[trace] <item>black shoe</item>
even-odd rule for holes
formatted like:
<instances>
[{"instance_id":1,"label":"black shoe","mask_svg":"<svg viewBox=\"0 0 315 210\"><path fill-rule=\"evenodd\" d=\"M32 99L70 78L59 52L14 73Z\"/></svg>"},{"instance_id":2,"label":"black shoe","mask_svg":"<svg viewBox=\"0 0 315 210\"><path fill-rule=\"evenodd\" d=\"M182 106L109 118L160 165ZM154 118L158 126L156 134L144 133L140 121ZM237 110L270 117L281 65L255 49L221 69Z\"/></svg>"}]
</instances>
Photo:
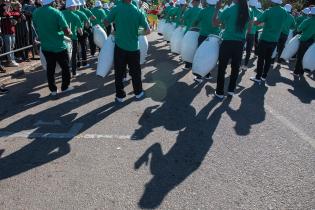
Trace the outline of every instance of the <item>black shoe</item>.
<instances>
[{"instance_id":1,"label":"black shoe","mask_svg":"<svg viewBox=\"0 0 315 210\"><path fill-rule=\"evenodd\" d=\"M5 94L9 92L9 90L3 87L0 87L0 94Z\"/></svg>"},{"instance_id":2,"label":"black shoe","mask_svg":"<svg viewBox=\"0 0 315 210\"><path fill-rule=\"evenodd\" d=\"M6 73L6 71L2 65L0 65L0 73Z\"/></svg>"}]
</instances>

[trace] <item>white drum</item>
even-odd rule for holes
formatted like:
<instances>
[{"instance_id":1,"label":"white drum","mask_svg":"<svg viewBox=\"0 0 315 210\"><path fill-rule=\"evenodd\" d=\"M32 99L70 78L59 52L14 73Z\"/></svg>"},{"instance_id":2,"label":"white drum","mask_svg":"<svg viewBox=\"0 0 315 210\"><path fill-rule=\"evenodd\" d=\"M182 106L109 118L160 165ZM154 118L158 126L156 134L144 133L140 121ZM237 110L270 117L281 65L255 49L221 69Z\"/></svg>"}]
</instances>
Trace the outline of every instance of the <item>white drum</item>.
<instances>
[{"instance_id":1,"label":"white drum","mask_svg":"<svg viewBox=\"0 0 315 210\"><path fill-rule=\"evenodd\" d=\"M181 50L181 47L182 41L184 37L184 32L185 32L183 28L184 27L180 27L176 28L173 34L170 43L171 41L171 52L173 53L180 54Z\"/></svg>"},{"instance_id":2,"label":"white drum","mask_svg":"<svg viewBox=\"0 0 315 210\"><path fill-rule=\"evenodd\" d=\"M288 60L294 56L298 50L299 49L300 41L299 39L301 35L295 35L297 36L293 37L285 47L280 57L285 60Z\"/></svg>"},{"instance_id":3,"label":"white drum","mask_svg":"<svg viewBox=\"0 0 315 210\"><path fill-rule=\"evenodd\" d=\"M108 74L111 69L113 65L114 57L114 53L115 43L114 38L111 34L105 42L103 48L101 48L100 54L99 54L97 67L96 74L102 77L104 77Z\"/></svg>"},{"instance_id":4,"label":"white drum","mask_svg":"<svg viewBox=\"0 0 315 210\"><path fill-rule=\"evenodd\" d=\"M193 31L188 31L184 36L182 41L181 50L181 54L182 60L188 62L192 63L194 58L194 56L198 46L198 42L199 32Z\"/></svg>"},{"instance_id":5,"label":"white drum","mask_svg":"<svg viewBox=\"0 0 315 210\"><path fill-rule=\"evenodd\" d=\"M303 58L302 65L303 63L303 69L307 69L313 72L315 69L315 43L313 43L308 49L305 54Z\"/></svg>"},{"instance_id":6,"label":"white drum","mask_svg":"<svg viewBox=\"0 0 315 210\"><path fill-rule=\"evenodd\" d=\"M93 39L95 44L100 48L102 48L107 38L107 34L106 33L102 27L98 25L95 25L93 28Z\"/></svg>"},{"instance_id":7,"label":"white drum","mask_svg":"<svg viewBox=\"0 0 315 210\"><path fill-rule=\"evenodd\" d=\"M211 70L213 70L217 63L219 56L219 52L221 41L221 37L214 35L210 35L200 46L197 50L194 57L193 61L192 72L197 74L203 77L207 75Z\"/></svg>"},{"instance_id":8,"label":"white drum","mask_svg":"<svg viewBox=\"0 0 315 210\"><path fill-rule=\"evenodd\" d=\"M141 65L145 63L145 60L147 56L148 48L148 40L146 36L139 36L138 40L139 39L140 55L140 63Z\"/></svg>"}]
</instances>

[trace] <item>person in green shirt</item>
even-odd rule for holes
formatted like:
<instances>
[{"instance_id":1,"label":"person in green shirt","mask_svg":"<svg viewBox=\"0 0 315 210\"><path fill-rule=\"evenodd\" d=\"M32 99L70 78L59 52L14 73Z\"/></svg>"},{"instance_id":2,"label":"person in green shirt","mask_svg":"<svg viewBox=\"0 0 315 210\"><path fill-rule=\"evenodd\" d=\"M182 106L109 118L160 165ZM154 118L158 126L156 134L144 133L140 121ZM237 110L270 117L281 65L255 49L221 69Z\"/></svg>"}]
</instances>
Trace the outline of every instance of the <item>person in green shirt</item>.
<instances>
[{"instance_id":1,"label":"person in green shirt","mask_svg":"<svg viewBox=\"0 0 315 210\"><path fill-rule=\"evenodd\" d=\"M146 34L150 34L150 28L148 23L142 12L135 6L131 2L131 0L123 0L122 3L113 8L105 20L105 24L108 25L113 22L116 24L115 39L114 66L115 72L116 102L123 102L123 100L126 96L124 89L123 79L126 72L127 64L129 68L129 72L131 76L135 95L138 100L144 97L144 93L142 88L141 73L140 58L140 54L138 36L139 36L138 32L140 27L144 28Z\"/></svg>"},{"instance_id":2,"label":"person in green shirt","mask_svg":"<svg viewBox=\"0 0 315 210\"><path fill-rule=\"evenodd\" d=\"M192 28L193 24L198 17L201 10L201 8L199 8L200 2L200 0L193 0L192 3L193 7L189 9L183 14L183 19L185 27L186 25L186 29L185 33ZM192 63L188 62L185 62L185 69L188 70L192 68Z\"/></svg>"},{"instance_id":3,"label":"person in green shirt","mask_svg":"<svg viewBox=\"0 0 315 210\"><path fill-rule=\"evenodd\" d=\"M86 42L87 44L86 40L88 37L89 42L90 50L91 55L94 57L96 52L96 45L95 45L93 36L92 27L90 26L89 28L85 29L86 34L87 32L87 37L86 36L82 37L85 39L81 43L85 45L84 48L87 49ZM85 0L80 0L80 6L79 10L83 12L89 19L89 20L93 21L97 19L96 18L90 10L86 7L86 3ZM85 58L84 60L82 56L82 62L83 68L86 68L90 66L87 62ZM82 49L82 44L81 47ZM84 58L86 57L85 55ZM86 52L85 53L86 55Z\"/></svg>"},{"instance_id":4,"label":"person in green shirt","mask_svg":"<svg viewBox=\"0 0 315 210\"><path fill-rule=\"evenodd\" d=\"M64 40L64 35L71 36L71 32L63 15L59 10L53 8L54 0L43 0L42 2L43 6L35 10L33 14L33 23L38 36L41 43L41 48L46 60L47 64L47 73L48 85L52 96L56 96L57 92L57 87L55 83L55 74L56 62L58 62L62 70L62 84L61 89L63 92L72 90L74 88L69 87L70 83L69 58L66 44Z\"/></svg>"},{"instance_id":5,"label":"person in green shirt","mask_svg":"<svg viewBox=\"0 0 315 210\"><path fill-rule=\"evenodd\" d=\"M255 41L255 37L257 30L257 26L253 24L252 23L252 22L256 20L260 14L256 8L258 1L256 0L250 0L248 2L250 10L249 10L250 12L251 24L249 25L246 36L246 50L245 48L246 53L244 61L244 65L240 68L245 71L248 69L248 65L250 57Z\"/></svg>"},{"instance_id":6,"label":"person in green shirt","mask_svg":"<svg viewBox=\"0 0 315 210\"><path fill-rule=\"evenodd\" d=\"M255 77L250 78L253 82L261 83L261 81L265 81L272 62L272 55L277 45L282 30L285 24L288 15L285 9L281 5L283 0L271 0L272 4L271 7L264 11L264 13L258 17L257 21L254 23L258 25L263 24L263 30L259 41L258 50L257 73Z\"/></svg>"},{"instance_id":7,"label":"person in green shirt","mask_svg":"<svg viewBox=\"0 0 315 210\"><path fill-rule=\"evenodd\" d=\"M200 34L198 38L198 47L207 39L210 34L217 35L219 35L220 31L220 28L212 24L212 18L214 14L215 10L215 6L218 1L219 0L205 0L207 1L203 4L203 8L200 12L193 24L193 26L199 26L200 30ZM203 78L199 75L194 73L195 77L194 80L199 83L203 82ZM209 72L204 78L208 80L212 79L211 73Z\"/></svg>"},{"instance_id":8,"label":"person in green shirt","mask_svg":"<svg viewBox=\"0 0 315 210\"><path fill-rule=\"evenodd\" d=\"M308 8L304 8L302 11L302 14L296 18L296 27L298 27L304 20L308 18L310 12L310 8L306 7Z\"/></svg>"},{"instance_id":9,"label":"person in green shirt","mask_svg":"<svg viewBox=\"0 0 315 210\"><path fill-rule=\"evenodd\" d=\"M278 63L286 63L286 61L280 57L285 46L286 41L287 41L290 30L294 30L296 26L296 23L294 18L291 14L292 9L292 5L288 4L287 3L284 7L287 12L287 17L280 36L277 47L277 53Z\"/></svg>"},{"instance_id":10,"label":"person in green shirt","mask_svg":"<svg viewBox=\"0 0 315 210\"><path fill-rule=\"evenodd\" d=\"M220 99L224 99L224 86L226 69L229 62L231 59L231 73L229 85L228 90L228 95L232 97L234 93L239 72L243 49L244 45L244 41L246 37L246 32L250 19L249 8L246 0L233 0L233 4L225 9L218 15L219 11L222 6L222 0L219 0L214 14L212 19L213 25L218 26L221 24L224 25L224 30L222 34L222 38L223 40L220 46L217 81L217 85L215 93L215 96Z\"/></svg>"},{"instance_id":11,"label":"person in green shirt","mask_svg":"<svg viewBox=\"0 0 315 210\"><path fill-rule=\"evenodd\" d=\"M64 16L67 23L70 27L72 34L71 38L72 42L72 54L71 58L72 74L75 78L81 75L80 73L77 73L77 65L78 45L78 38L77 34L81 35L82 37L83 33L83 25L78 15L74 12L77 8L76 2L72 0L67 0L66 3L66 10L63 10L62 12Z\"/></svg>"},{"instance_id":12,"label":"person in green shirt","mask_svg":"<svg viewBox=\"0 0 315 210\"><path fill-rule=\"evenodd\" d=\"M108 16L110 12L110 8L108 3L105 3L103 7L104 11L106 15L106 18ZM111 34L112 30L112 25L111 24L107 26L106 29L107 36L109 36Z\"/></svg>"},{"instance_id":13,"label":"person in green shirt","mask_svg":"<svg viewBox=\"0 0 315 210\"><path fill-rule=\"evenodd\" d=\"M97 18L95 20L91 20L92 26L94 26L98 24L99 25L105 30L106 30L104 22L106 18L106 14L103 8L101 7L103 6L101 1L96 1L95 3L95 7L91 9L92 14Z\"/></svg>"},{"instance_id":14,"label":"person in green shirt","mask_svg":"<svg viewBox=\"0 0 315 210\"><path fill-rule=\"evenodd\" d=\"M259 32L258 31L262 29L262 26L256 25L255 24L256 30L255 39L254 48L254 52L257 57L258 53L258 42L259 44L258 36ZM258 18L263 12L261 3L258 1L256 6L255 9L255 13L258 15L256 16L258 20Z\"/></svg>"},{"instance_id":15,"label":"person in green shirt","mask_svg":"<svg viewBox=\"0 0 315 210\"><path fill-rule=\"evenodd\" d=\"M164 14L164 18L165 18L167 23L170 23L171 21L171 12L174 7L173 8L174 4L172 1L167 4L169 4L165 9Z\"/></svg>"},{"instance_id":16,"label":"person in green shirt","mask_svg":"<svg viewBox=\"0 0 315 210\"><path fill-rule=\"evenodd\" d=\"M314 43L315 33L315 6L310 8L310 17L303 21L298 27L298 32L301 32L300 43L299 48L297 54L297 59L294 72L293 71L293 75L299 77L299 76L303 76L304 72L302 64L302 62L304 55L309 47Z\"/></svg>"}]
</instances>

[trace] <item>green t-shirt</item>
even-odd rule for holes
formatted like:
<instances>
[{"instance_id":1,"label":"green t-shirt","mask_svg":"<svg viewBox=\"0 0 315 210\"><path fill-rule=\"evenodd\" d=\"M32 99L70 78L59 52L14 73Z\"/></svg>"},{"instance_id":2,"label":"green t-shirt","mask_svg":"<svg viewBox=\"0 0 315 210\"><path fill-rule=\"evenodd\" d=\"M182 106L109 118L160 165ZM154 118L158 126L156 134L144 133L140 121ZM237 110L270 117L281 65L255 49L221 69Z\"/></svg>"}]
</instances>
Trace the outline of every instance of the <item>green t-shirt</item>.
<instances>
[{"instance_id":1,"label":"green t-shirt","mask_svg":"<svg viewBox=\"0 0 315 210\"><path fill-rule=\"evenodd\" d=\"M41 42L41 47L43 51L53 52L57 53L67 49L66 44L64 40L64 34L63 30L68 27L67 23L62 13L58 10L48 5L46 5L35 10L33 14L33 23L38 35Z\"/></svg>"},{"instance_id":2,"label":"green t-shirt","mask_svg":"<svg viewBox=\"0 0 315 210\"><path fill-rule=\"evenodd\" d=\"M123 2L111 10L110 14L106 17L109 22L115 22L116 27L115 38L116 45L120 48L127 51L135 51L139 50L138 31L139 27L143 27L144 29L148 29L149 27L145 17L139 9L132 4L130 4Z\"/></svg>"},{"instance_id":3,"label":"green t-shirt","mask_svg":"<svg viewBox=\"0 0 315 210\"><path fill-rule=\"evenodd\" d=\"M282 32L283 34L288 35L290 31L290 29L294 30L295 28L296 23L294 17L290 14L288 13L285 23L283 27Z\"/></svg>"},{"instance_id":4,"label":"green t-shirt","mask_svg":"<svg viewBox=\"0 0 315 210\"><path fill-rule=\"evenodd\" d=\"M88 18L92 18L90 17L93 16L93 13L87 8L81 6L80 9L80 11L84 12L85 14Z\"/></svg>"},{"instance_id":5,"label":"green t-shirt","mask_svg":"<svg viewBox=\"0 0 315 210\"><path fill-rule=\"evenodd\" d=\"M63 10L62 12L68 25L69 25L71 29L72 35L71 39L74 40L78 40L77 34L77 30L80 28L84 28L83 27L82 23L78 15L75 14L74 11L67 10Z\"/></svg>"},{"instance_id":6,"label":"green t-shirt","mask_svg":"<svg viewBox=\"0 0 315 210\"><path fill-rule=\"evenodd\" d=\"M169 11L170 21L174 23L176 20L176 16L180 11L180 7L174 7Z\"/></svg>"},{"instance_id":7,"label":"green t-shirt","mask_svg":"<svg viewBox=\"0 0 315 210\"><path fill-rule=\"evenodd\" d=\"M260 39L269 42L278 42L281 32L286 21L288 15L284 8L279 5L276 5L266 10L263 14L258 17L257 21L259 22L263 22L264 24L262 33Z\"/></svg>"},{"instance_id":8,"label":"green t-shirt","mask_svg":"<svg viewBox=\"0 0 315 210\"><path fill-rule=\"evenodd\" d=\"M304 20L308 18L308 16L304 14L302 15L297 17L296 20L296 27L298 27Z\"/></svg>"},{"instance_id":9,"label":"green t-shirt","mask_svg":"<svg viewBox=\"0 0 315 210\"><path fill-rule=\"evenodd\" d=\"M308 18L301 23L298 28L298 31L302 32L300 39L300 41L307 41L313 37L314 37L315 33L315 16L313 16Z\"/></svg>"},{"instance_id":10,"label":"green t-shirt","mask_svg":"<svg viewBox=\"0 0 315 210\"><path fill-rule=\"evenodd\" d=\"M79 10L75 10L74 13L79 16L80 19L83 25L85 22L89 22L89 18L85 15L85 13Z\"/></svg>"},{"instance_id":11,"label":"green t-shirt","mask_svg":"<svg viewBox=\"0 0 315 210\"><path fill-rule=\"evenodd\" d=\"M222 35L223 40L229 40L244 41L246 37L246 33L248 25L248 21L246 24L246 25L242 31L239 31L237 28L237 20L238 16L239 4L235 4L225 9L219 14L219 18L221 22L222 22L225 28Z\"/></svg>"},{"instance_id":12,"label":"green t-shirt","mask_svg":"<svg viewBox=\"0 0 315 210\"><path fill-rule=\"evenodd\" d=\"M97 18L95 20L91 20L92 25L94 26L98 24L99 25L104 29L105 29L104 20L106 19L106 15L104 9L102 8L92 8L91 10L92 14Z\"/></svg>"},{"instance_id":13,"label":"green t-shirt","mask_svg":"<svg viewBox=\"0 0 315 210\"><path fill-rule=\"evenodd\" d=\"M174 8L171 6L167 6L169 7L166 7L164 11L165 15L165 18L167 22L170 22L171 15L170 17L171 10Z\"/></svg>"},{"instance_id":14,"label":"green t-shirt","mask_svg":"<svg viewBox=\"0 0 315 210\"><path fill-rule=\"evenodd\" d=\"M256 19L262 14L261 11L260 11L256 8L252 6L250 8L250 17L253 22L255 18ZM256 34L257 30L258 30L258 26L254 24L252 24L251 29L249 32L249 34L253 34L252 35Z\"/></svg>"},{"instance_id":15,"label":"green t-shirt","mask_svg":"<svg viewBox=\"0 0 315 210\"><path fill-rule=\"evenodd\" d=\"M198 17L201 10L202 9L198 7L194 7L189 9L184 13L183 17L184 19L184 23L187 28L186 31L190 30L190 29L193 25Z\"/></svg>"},{"instance_id":16,"label":"green t-shirt","mask_svg":"<svg viewBox=\"0 0 315 210\"><path fill-rule=\"evenodd\" d=\"M213 26L212 21L213 16L215 11L215 6L213 5L207 5L209 6L201 10L196 20L192 26L199 25L200 29L200 35L205 36L207 36L211 34L219 35L220 31L220 28L218 27Z\"/></svg>"}]
</instances>

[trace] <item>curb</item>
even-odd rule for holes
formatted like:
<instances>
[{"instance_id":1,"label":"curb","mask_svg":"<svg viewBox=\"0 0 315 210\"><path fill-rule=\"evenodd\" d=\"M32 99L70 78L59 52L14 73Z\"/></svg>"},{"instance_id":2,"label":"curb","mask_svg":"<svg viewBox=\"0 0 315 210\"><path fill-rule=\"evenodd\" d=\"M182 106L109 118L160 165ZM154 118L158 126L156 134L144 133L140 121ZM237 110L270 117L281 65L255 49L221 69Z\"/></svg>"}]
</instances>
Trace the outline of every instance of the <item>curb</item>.
<instances>
[{"instance_id":1,"label":"curb","mask_svg":"<svg viewBox=\"0 0 315 210\"><path fill-rule=\"evenodd\" d=\"M8 74L2 79L0 81L1 84L3 84L9 80L14 79L15 79L19 78L23 76L24 77L26 72L28 72L40 66L41 66L41 62L39 61L35 61L34 63L29 66L25 67L22 69L18 69L13 71Z\"/></svg>"}]
</instances>

